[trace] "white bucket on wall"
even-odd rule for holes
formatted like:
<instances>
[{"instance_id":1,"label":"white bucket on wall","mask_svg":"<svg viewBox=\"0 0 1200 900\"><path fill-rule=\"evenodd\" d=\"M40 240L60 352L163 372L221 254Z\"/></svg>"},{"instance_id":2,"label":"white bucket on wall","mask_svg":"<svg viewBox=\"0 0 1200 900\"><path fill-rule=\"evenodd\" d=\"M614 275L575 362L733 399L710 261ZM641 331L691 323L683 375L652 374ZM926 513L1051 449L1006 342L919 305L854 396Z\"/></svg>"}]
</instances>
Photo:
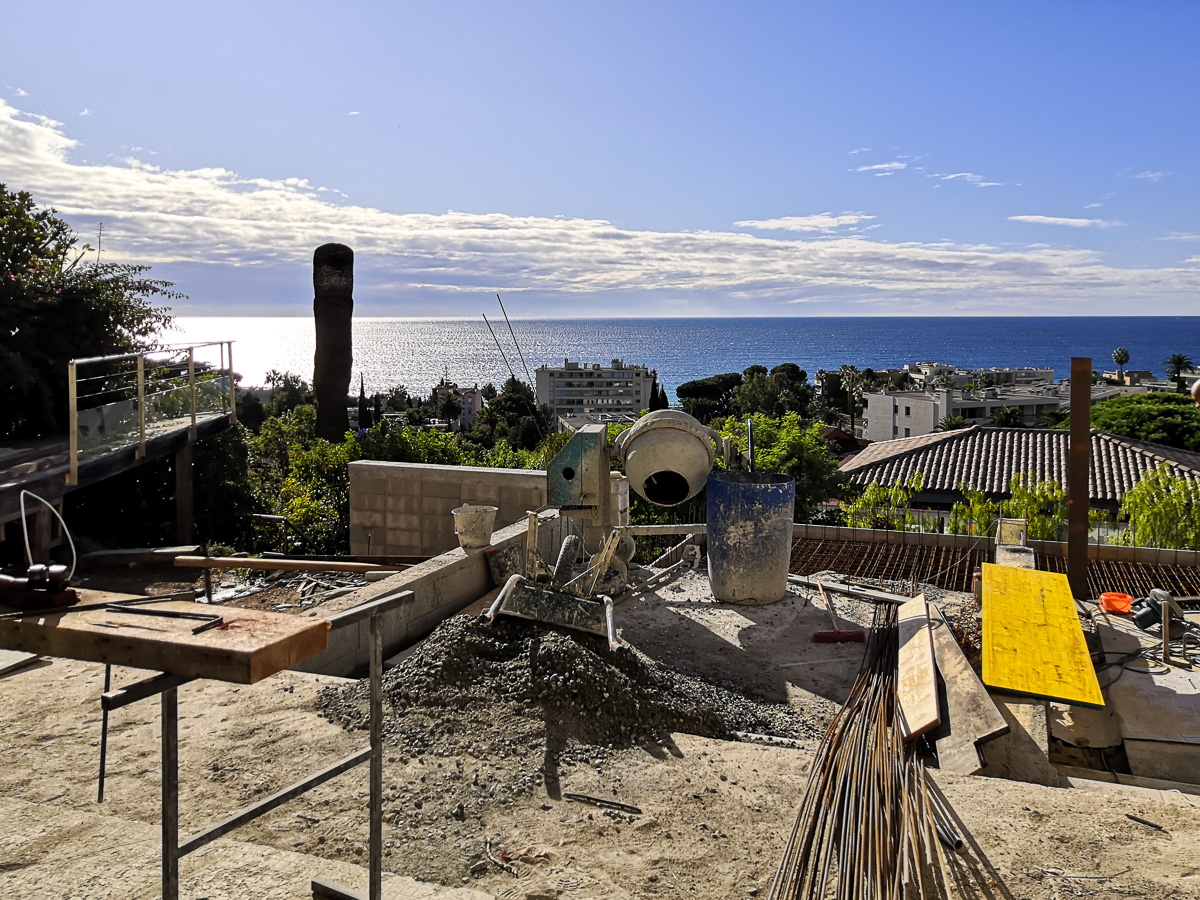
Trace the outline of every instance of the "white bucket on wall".
<instances>
[{"instance_id":1,"label":"white bucket on wall","mask_svg":"<svg viewBox=\"0 0 1200 900\"><path fill-rule=\"evenodd\" d=\"M466 504L452 510L460 546L465 549L475 549L484 548L490 545L498 508L494 506Z\"/></svg>"}]
</instances>

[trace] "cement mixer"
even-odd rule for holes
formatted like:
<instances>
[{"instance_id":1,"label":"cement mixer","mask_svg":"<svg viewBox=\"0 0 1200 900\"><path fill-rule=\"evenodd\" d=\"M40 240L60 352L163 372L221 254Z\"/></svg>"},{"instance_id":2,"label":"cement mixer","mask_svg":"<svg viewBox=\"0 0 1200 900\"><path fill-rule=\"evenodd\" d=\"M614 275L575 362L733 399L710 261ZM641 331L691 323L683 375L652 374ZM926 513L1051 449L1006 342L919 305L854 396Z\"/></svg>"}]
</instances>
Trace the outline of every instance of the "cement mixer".
<instances>
[{"instance_id":1,"label":"cement mixer","mask_svg":"<svg viewBox=\"0 0 1200 900\"><path fill-rule=\"evenodd\" d=\"M611 649L617 645L611 598L626 589L627 566L637 548L614 504L614 485L607 425L588 425L578 430L547 467L547 504L579 524L582 534L569 536L564 541L553 569L536 553L537 516L530 516L525 572L510 575L486 616L493 621L501 613L606 636ZM612 448L618 461L624 464L630 489L654 505L671 508L686 502L701 492L718 455L728 464L731 454L731 442L689 415L676 410L661 410L649 413L619 435Z\"/></svg>"}]
</instances>

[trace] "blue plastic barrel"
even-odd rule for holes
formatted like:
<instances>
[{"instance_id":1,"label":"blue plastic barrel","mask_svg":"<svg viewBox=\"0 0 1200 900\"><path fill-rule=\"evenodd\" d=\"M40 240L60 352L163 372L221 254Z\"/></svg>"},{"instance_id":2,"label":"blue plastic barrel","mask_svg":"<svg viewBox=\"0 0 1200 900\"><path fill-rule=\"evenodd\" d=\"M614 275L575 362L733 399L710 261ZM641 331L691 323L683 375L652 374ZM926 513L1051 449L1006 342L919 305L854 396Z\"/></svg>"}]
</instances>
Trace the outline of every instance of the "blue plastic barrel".
<instances>
[{"instance_id":1,"label":"blue plastic barrel","mask_svg":"<svg viewBox=\"0 0 1200 900\"><path fill-rule=\"evenodd\" d=\"M707 484L707 546L708 568L713 597L731 603L771 603L782 599L786 592L794 514L795 482L791 476L740 472L717 472L710 474Z\"/></svg>"}]
</instances>

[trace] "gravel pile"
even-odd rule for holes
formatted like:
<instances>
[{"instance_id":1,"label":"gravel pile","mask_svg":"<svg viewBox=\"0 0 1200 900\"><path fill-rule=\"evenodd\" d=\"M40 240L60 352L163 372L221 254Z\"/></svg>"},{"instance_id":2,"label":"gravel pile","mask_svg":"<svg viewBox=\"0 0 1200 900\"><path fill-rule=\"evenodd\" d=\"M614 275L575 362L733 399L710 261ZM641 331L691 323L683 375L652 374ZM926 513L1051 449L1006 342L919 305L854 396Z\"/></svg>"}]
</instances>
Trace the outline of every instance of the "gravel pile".
<instances>
[{"instance_id":1,"label":"gravel pile","mask_svg":"<svg viewBox=\"0 0 1200 900\"><path fill-rule=\"evenodd\" d=\"M601 638L574 632L559 631L521 620L498 620L494 626L480 618L457 616L444 621L408 659L384 675L385 732L395 746L408 755L468 755L487 758L550 752L563 759L595 759L595 748L606 750L656 743L672 731L726 739L737 730L793 738L820 738L820 728L787 706L753 700L731 689L676 673L625 645L610 653ZM368 685L365 681L347 687L326 689L319 701L324 716L346 728L367 728Z\"/></svg>"}]
</instances>

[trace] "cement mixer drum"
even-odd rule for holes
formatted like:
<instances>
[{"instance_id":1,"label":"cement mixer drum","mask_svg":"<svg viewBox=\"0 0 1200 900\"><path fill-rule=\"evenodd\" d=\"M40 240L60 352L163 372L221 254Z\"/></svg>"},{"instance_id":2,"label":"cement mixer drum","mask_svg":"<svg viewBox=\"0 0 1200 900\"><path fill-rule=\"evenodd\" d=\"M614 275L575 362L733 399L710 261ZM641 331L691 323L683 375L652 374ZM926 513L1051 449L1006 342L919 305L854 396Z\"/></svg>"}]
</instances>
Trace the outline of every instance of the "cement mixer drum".
<instances>
[{"instance_id":1,"label":"cement mixer drum","mask_svg":"<svg viewBox=\"0 0 1200 900\"><path fill-rule=\"evenodd\" d=\"M618 436L615 446L617 457L625 466L625 471L631 487L636 493L655 505L669 507L680 505L695 496L704 488L716 455L715 445L721 445L721 437L688 414L674 410L659 410L650 413L640 419L629 429Z\"/></svg>"}]
</instances>

